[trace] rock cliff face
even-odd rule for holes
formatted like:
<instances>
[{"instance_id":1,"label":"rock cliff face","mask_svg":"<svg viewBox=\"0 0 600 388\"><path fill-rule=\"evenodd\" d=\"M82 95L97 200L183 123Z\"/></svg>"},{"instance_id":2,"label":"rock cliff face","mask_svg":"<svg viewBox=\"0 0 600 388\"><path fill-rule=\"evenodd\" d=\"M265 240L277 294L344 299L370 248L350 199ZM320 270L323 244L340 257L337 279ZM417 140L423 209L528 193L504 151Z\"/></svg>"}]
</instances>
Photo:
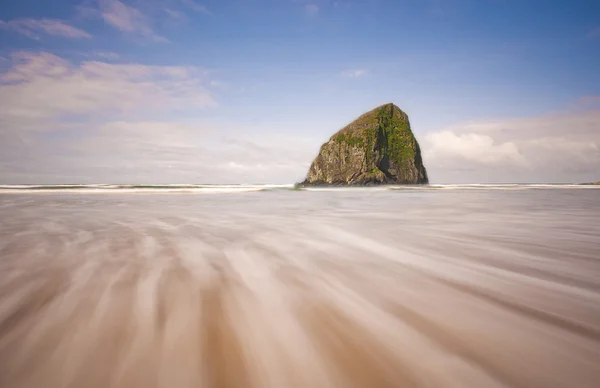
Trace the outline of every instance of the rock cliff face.
<instances>
[{"instance_id":1,"label":"rock cliff face","mask_svg":"<svg viewBox=\"0 0 600 388\"><path fill-rule=\"evenodd\" d=\"M302 185L365 185L388 184L424 184L428 183L427 173L422 161L420 147L411 130L408 116L395 105L390 103L379 107L361 116L353 122L333 135L326 143L321 146L319 153L311 165L308 175Z\"/></svg>"}]
</instances>

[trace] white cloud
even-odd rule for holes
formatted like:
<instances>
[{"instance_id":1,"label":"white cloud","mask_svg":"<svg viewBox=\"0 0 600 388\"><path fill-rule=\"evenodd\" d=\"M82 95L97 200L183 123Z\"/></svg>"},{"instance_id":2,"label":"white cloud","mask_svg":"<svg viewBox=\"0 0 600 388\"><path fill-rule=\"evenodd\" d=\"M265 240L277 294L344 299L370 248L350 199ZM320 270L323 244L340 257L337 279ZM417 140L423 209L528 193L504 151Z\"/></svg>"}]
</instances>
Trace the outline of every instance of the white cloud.
<instances>
[{"instance_id":1,"label":"white cloud","mask_svg":"<svg viewBox=\"0 0 600 388\"><path fill-rule=\"evenodd\" d=\"M200 122L154 121L131 121L121 120L98 124L85 124L85 129L76 126L55 132L60 140L52 142L48 137L36 132L30 132L20 137L15 131L0 135L0 183L97 182L136 183L179 183L183 182L214 183L290 183L303 179L318 145L317 141L267 132L260 134L254 133L251 139L240 134L246 130L232 126L218 127ZM220 134L233 129L238 135L224 136Z\"/></svg>"},{"instance_id":2,"label":"white cloud","mask_svg":"<svg viewBox=\"0 0 600 388\"><path fill-rule=\"evenodd\" d=\"M157 183L198 182L221 183L254 182L286 183L302 180L319 145L317 140L286 136L279 133L266 132L224 123L217 125L202 120L202 110L216 104L206 87L211 81L206 73L199 68L180 66L151 66L139 64L117 64L90 60L76 63L48 53L19 52L11 56L11 67L0 75L0 183L110 182Z\"/></svg>"},{"instance_id":3,"label":"white cloud","mask_svg":"<svg viewBox=\"0 0 600 388\"><path fill-rule=\"evenodd\" d=\"M35 40L41 40L41 34L77 39L88 39L92 37L90 34L85 31L67 24L62 21L54 19L40 19L23 18L6 21L0 20L0 28L15 31Z\"/></svg>"},{"instance_id":4,"label":"white cloud","mask_svg":"<svg viewBox=\"0 0 600 388\"><path fill-rule=\"evenodd\" d=\"M447 166L451 163L455 162L462 163L473 163L485 165L505 166L507 165L522 166L526 166L527 162L519 152L515 144L511 142L496 144L492 137L475 133L467 133L458 135L451 131L442 131L429 134L426 138L428 145L425 156L428 162L438 163Z\"/></svg>"},{"instance_id":5,"label":"white cloud","mask_svg":"<svg viewBox=\"0 0 600 388\"><path fill-rule=\"evenodd\" d=\"M0 182L74 182L149 182L166 181L172 178L174 183L186 172L193 175L199 168L198 163L206 163L202 147L193 142L194 138L207 132L206 126L197 124L154 121L114 121L101 124L90 122L82 124L54 128L50 137L37 132L27 132L18 137L14 131L8 131L3 137L0 129L0 139L7 141L0 143L0 170L4 171L4 175L0 177ZM53 141L56 136L59 140Z\"/></svg>"},{"instance_id":6,"label":"white cloud","mask_svg":"<svg viewBox=\"0 0 600 388\"><path fill-rule=\"evenodd\" d=\"M593 109L582 112L559 114L519 119L484 121L452 126L426 135L421 143L425 163L429 170L433 179L437 176L443 180L450 174L456 180L465 181L484 176L486 180L497 181L511 179L534 181L568 181L595 180L600 170L600 109ZM594 98L588 98L584 101L594 101Z\"/></svg>"},{"instance_id":7,"label":"white cloud","mask_svg":"<svg viewBox=\"0 0 600 388\"><path fill-rule=\"evenodd\" d=\"M185 171L193 175L201 158L202 146L194 140L207 133L204 125L155 120L160 117L192 112L197 113L216 104L205 86L209 81L205 71L194 67L176 66L151 66L139 64L113 64L96 61L86 61L75 64L52 54L20 52L11 56L12 66L0 76L0 182L35 182L148 181L153 176L168 179L182 178ZM166 165L179 168L178 173L162 170Z\"/></svg>"},{"instance_id":8,"label":"white cloud","mask_svg":"<svg viewBox=\"0 0 600 388\"><path fill-rule=\"evenodd\" d=\"M186 123L174 121L130 121L122 120L93 125L88 129L86 135L68 145L70 154L81 158L83 166L88 163L84 158L92 158L113 169L117 169L123 161L134 160L139 167L144 168L159 165L165 165L185 167L190 164L197 168L196 164L203 161L207 154L198 139L207 140L213 129L202 123ZM92 166L99 162L89 163Z\"/></svg>"},{"instance_id":9,"label":"white cloud","mask_svg":"<svg viewBox=\"0 0 600 388\"><path fill-rule=\"evenodd\" d=\"M368 70L364 69L350 69L341 72L341 76L347 78L358 78L364 76L368 74Z\"/></svg>"},{"instance_id":10,"label":"white cloud","mask_svg":"<svg viewBox=\"0 0 600 388\"><path fill-rule=\"evenodd\" d=\"M91 117L95 116L147 114L156 112L206 108L216 105L211 94L205 85L209 82L204 71L195 67L175 66L151 66L139 64L118 64L95 61L85 61L78 64L73 64L64 59L49 53L20 52L12 54L13 62L12 67L0 76L0 120L18 121L56 119L75 115Z\"/></svg>"}]
</instances>

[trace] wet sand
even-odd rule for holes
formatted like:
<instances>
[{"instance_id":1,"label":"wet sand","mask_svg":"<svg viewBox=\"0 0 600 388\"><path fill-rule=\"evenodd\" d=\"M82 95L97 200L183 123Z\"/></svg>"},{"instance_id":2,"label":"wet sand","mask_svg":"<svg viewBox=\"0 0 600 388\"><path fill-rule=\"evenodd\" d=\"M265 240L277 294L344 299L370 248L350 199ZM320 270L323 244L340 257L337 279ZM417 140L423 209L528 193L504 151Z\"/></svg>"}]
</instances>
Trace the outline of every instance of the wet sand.
<instances>
[{"instance_id":1,"label":"wet sand","mask_svg":"<svg viewBox=\"0 0 600 388\"><path fill-rule=\"evenodd\" d=\"M600 189L554 189L398 191L266 192L222 194L0 194L0 387L220 388L345 387L600 387Z\"/></svg>"}]
</instances>

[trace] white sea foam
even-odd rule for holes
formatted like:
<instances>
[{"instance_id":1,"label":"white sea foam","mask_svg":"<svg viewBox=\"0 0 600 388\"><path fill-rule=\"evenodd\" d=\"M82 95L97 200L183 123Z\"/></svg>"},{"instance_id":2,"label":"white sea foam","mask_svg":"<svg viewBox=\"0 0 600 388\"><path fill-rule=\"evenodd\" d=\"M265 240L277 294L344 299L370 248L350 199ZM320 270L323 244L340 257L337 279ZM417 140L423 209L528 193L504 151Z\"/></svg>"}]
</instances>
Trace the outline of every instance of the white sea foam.
<instances>
[{"instance_id":1,"label":"white sea foam","mask_svg":"<svg viewBox=\"0 0 600 388\"><path fill-rule=\"evenodd\" d=\"M204 193L208 194L213 193L219 194L228 193L235 193L252 192L277 189L288 189L293 188L293 185L205 185L183 184L147 185L120 185L98 184L90 185L0 185L0 194L4 193L8 194L23 193L84 193L155 193L159 192L166 193L195 193L200 194Z\"/></svg>"},{"instance_id":2,"label":"white sea foam","mask_svg":"<svg viewBox=\"0 0 600 388\"><path fill-rule=\"evenodd\" d=\"M59 185L0 185L0 194L31 193L51 193L56 192L67 193L186 193L207 194L214 193L218 194L281 190L295 190L323 192L341 192L346 191L353 192L391 190L519 190L544 189L600 189L600 185L578 184L441 184L419 185L392 185L363 187L357 186L317 186L297 187L293 184L150 184L146 185L110 184L63 184Z\"/></svg>"}]
</instances>

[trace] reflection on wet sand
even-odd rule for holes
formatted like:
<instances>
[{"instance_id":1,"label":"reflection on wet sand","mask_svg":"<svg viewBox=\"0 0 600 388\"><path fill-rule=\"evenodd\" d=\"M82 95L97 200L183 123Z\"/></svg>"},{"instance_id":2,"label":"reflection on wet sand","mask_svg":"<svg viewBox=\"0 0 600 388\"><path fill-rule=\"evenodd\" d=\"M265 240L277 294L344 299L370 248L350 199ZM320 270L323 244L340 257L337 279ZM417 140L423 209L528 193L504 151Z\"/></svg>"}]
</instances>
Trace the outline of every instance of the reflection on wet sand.
<instances>
[{"instance_id":1,"label":"reflection on wet sand","mask_svg":"<svg viewBox=\"0 0 600 388\"><path fill-rule=\"evenodd\" d=\"M22 387L216 387L598 387L600 377L600 190L557 190L510 192L484 190L479 192L275 192L217 195L103 194L99 195L9 194L0 197L0 387Z\"/></svg>"}]
</instances>

